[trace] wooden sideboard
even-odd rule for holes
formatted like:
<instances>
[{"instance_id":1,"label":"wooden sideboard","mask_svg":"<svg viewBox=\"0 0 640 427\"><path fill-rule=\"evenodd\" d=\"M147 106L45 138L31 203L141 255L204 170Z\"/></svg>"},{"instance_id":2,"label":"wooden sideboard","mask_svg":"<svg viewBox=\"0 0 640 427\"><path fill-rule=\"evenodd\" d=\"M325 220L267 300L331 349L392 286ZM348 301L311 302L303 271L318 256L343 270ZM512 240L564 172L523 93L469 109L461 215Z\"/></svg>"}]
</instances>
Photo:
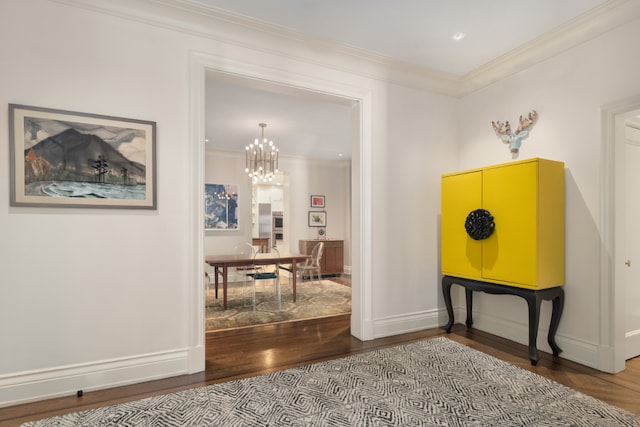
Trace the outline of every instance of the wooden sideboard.
<instances>
[{"instance_id":1,"label":"wooden sideboard","mask_svg":"<svg viewBox=\"0 0 640 427\"><path fill-rule=\"evenodd\" d=\"M338 275L343 273L344 269L344 240L323 239L321 240L315 239L309 240L299 240L299 251L303 254L310 254L317 243L324 242L323 254L320 262L322 275Z\"/></svg>"},{"instance_id":2,"label":"wooden sideboard","mask_svg":"<svg viewBox=\"0 0 640 427\"><path fill-rule=\"evenodd\" d=\"M270 239L268 238L253 238L252 241L252 245L260 248L259 252L263 253L267 253L270 252Z\"/></svg>"}]
</instances>

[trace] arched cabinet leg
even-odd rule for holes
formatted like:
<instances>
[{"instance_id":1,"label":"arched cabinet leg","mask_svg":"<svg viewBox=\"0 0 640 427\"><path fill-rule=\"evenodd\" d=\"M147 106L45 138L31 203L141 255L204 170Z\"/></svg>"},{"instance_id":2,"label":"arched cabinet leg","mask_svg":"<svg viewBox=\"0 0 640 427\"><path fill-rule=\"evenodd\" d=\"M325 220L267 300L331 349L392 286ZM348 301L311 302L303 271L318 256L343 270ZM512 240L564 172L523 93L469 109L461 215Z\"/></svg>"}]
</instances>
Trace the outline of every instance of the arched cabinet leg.
<instances>
[{"instance_id":1,"label":"arched cabinet leg","mask_svg":"<svg viewBox=\"0 0 640 427\"><path fill-rule=\"evenodd\" d=\"M555 341L555 335L557 331L563 310L564 304L564 290L560 287L558 288L553 288L558 291L554 294L552 301L553 307L552 313L551 322L548 335L548 342L553 352L553 356L558 356L562 351Z\"/></svg>"},{"instance_id":2,"label":"arched cabinet leg","mask_svg":"<svg viewBox=\"0 0 640 427\"><path fill-rule=\"evenodd\" d=\"M465 289L466 301L466 309L467 313L466 324L467 328L471 328L473 324L472 314L473 306L473 292L471 289L467 288Z\"/></svg>"},{"instance_id":3,"label":"arched cabinet leg","mask_svg":"<svg viewBox=\"0 0 640 427\"><path fill-rule=\"evenodd\" d=\"M454 314L452 305L451 294L451 287L453 283L447 275L442 278L442 287L444 300L448 315L449 320L448 321L444 328L448 334L451 332L451 328L454 322Z\"/></svg>"},{"instance_id":4,"label":"arched cabinet leg","mask_svg":"<svg viewBox=\"0 0 640 427\"><path fill-rule=\"evenodd\" d=\"M542 300L535 294L524 296L528 304L529 318L529 358L532 365L536 365L539 359L537 348L537 339L539 323L539 313Z\"/></svg>"}]
</instances>

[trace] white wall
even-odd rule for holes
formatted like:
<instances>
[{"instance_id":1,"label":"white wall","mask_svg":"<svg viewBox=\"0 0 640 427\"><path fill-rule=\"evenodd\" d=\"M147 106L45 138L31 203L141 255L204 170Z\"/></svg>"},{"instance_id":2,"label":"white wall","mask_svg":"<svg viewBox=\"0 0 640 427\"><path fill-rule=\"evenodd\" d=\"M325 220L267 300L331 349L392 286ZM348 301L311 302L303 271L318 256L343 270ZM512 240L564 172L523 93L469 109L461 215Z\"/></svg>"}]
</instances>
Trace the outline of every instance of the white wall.
<instances>
[{"instance_id":1,"label":"white wall","mask_svg":"<svg viewBox=\"0 0 640 427\"><path fill-rule=\"evenodd\" d=\"M0 1L0 53L4 65L0 71L0 143L1 161L0 187L4 189L0 198L0 338L0 402L11 402L119 383L187 372L188 338L186 332L188 305L186 257L188 208L186 186L188 111L176 106L187 105L186 43L171 32L46 1ZM7 103L15 103L156 121L158 125L158 209L154 211L8 207Z\"/></svg>"},{"instance_id":2,"label":"white wall","mask_svg":"<svg viewBox=\"0 0 640 427\"><path fill-rule=\"evenodd\" d=\"M519 158L541 157L566 162L566 302L557 337L563 356L591 366L598 366L600 354L611 338L601 331L601 323L605 321L600 313L601 286L608 287L610 283L600 283L600 253L602 249L601 184L603 178L601 112L603 106L640 93L640 57L631 54L640 35L640 22L635 21L479 91L462 99L457 114L460 119L460 160L457 168L462 169L510 161L509 149L496 137L490 124L492 120L509 120L517 123L518 116L536 108L539 114L538 121L522 144ZM526 344L526 304L519 298L480 295L475 300L475 327L492 332ZM548 303L543 305L538 347L550 351L545 339L551 310Z\"/></svg>"},{"instance_id":3,"label":"white wall","mask_svg":"<svg viewBox=\"0 0 640 427\"><path fill-rule=\"evenodd\" d=\"M286 226L287 246L280 249L292 252L298 252L298 240L317 238L317 228L308 226L307 218L309 210L320 210L310 208L310 195L315 194L325 195L326 206L323 210L327 212L327 237L345 240L345 245L350 245L351 235L347 219L351 214L348 202L351 195L349 175L350 170L348 161L322 161L291 157L280 155L279 170L287 174L288 192ZM251 183L244 170L244 152L239 153L217 150L207 150L205 154L205 182L239 184L239 205L238 212L240 223L240 230L207 231L205 237L205 254L231 253L236 244L249 241L254 237L251 226L252 216ZM344 262L348 264L351 254L346 254Z\"/></svg>"},{"instance_id":4,"label":"white wall","mask_svg":"<svg viewBox=\"0 0 640 427\"><path fill-rule=\"evenodd\" d=\"M328 161L310 160L298 158L282 158L280 167L289 174L290 188L290 201L289 232L291 236L289 250L298 252L298 240L317 238L317 227L308 227L308 212L312 210L323 210L327 212L326 238L345 240L345 245L350 245L351 235L347 220L351 214L348 203L351 193L349 177L350 170L348 161ZM325 209L310 208L310 195L325 195ZM349 259L347 253L346 264Z\"/></svg>"},{"instance_id":5,"label":"white wall","mask_svg":"<svg viewBox=\"0 0 640 427\"><path fill-rule=\"evenodd\" d=\"M447 321L438 321L443 305L436 302L441 301L439 251L440 178L442 174L455 168L457 164L457 131L460 121L456 116L456 101L442 96L426 96L424 92L396 85L390 85L385 90L384 99L377 100L387 107L376 112L374 125L379 137L373 159L373 259L374 294L373 307L377 336L395 334L399 328L418 329L427 324L443 324Z\"/></svg>"},{"instance_id":6,"label":"white wall","mask_svg":"<svg viewBox=\"0 0 640 427\"><path fill-rule=\"evenodd\" d=\"M362 63L326 48L299 46L297 41L255 36L251 28L230 28L228 23L211 24L205 17L144 0L76 1L0 1L0 53L4 66L0 68L0 128L7 130L7 103L14 103L156 121L158 134L158 207L157 211L33 208L9 208L7 192L0 199L0 343L0 406L180 374L204 369L203 308L196 302L202 300L203 280L192 267L201 261L192 259L198 213L194 207L201 190L193 188L205 159L194 146L202 141L190 125L199 112L193 105L190 59L197 51L229 67L239 63L290 73L292 81L303 75L308 80L366 95L365 127L355 130L371 147L355 150L356 161L374 162L370 165L354 164L354 212L362 208L371 224L370 248L353 248L358 257L371 250L375 271L354 275L355 302L365 293L367 299L353 309L371 321L374 337L437 325L439 312L437 228L439 207L439 174L456 166L454 99L384 81L379 65ZM319 175L309 174L307 192L325 193L331 213L337 200ZM329 236L338 235L352 225L329 216ZM354 235L359 238L370 228L354 217ZM360 182L362 169L373 168L373 182ZM0 138L0 152L8 153L7 131ZM9 188L9 173L0 174L0 188ZM9 171L7 156L0 156L0 170ZM340 173L331 184L342 185L344 174ZM107 7L118 9L114 14L98 12ZM187 17L194 20L186 25L180 22ZM361 184L368 194L359 194Z\"/></svg>"}]
</instances>

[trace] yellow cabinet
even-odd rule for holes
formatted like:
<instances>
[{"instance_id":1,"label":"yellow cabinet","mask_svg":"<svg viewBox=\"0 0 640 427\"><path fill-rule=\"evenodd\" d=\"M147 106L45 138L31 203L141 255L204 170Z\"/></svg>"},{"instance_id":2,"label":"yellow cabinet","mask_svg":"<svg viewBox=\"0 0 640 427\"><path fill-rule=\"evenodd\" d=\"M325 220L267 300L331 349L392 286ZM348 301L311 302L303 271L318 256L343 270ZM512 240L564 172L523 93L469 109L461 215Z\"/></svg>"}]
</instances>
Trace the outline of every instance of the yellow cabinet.
<instances>
[{"instance_id":1,"label":"yellow cabinet","mask_svg":"<svg viewBox=\"0 0 640 427\"><path fill-rule=\"evenodd\" d=\"M564 285L564 163L535 158L477 169L442 175L442 274L536 290ZM469 214L479 209L485 210L484 215L493 217L495 227L489 236L470 236L465 227Z\"/></svg>"}]
</instances>

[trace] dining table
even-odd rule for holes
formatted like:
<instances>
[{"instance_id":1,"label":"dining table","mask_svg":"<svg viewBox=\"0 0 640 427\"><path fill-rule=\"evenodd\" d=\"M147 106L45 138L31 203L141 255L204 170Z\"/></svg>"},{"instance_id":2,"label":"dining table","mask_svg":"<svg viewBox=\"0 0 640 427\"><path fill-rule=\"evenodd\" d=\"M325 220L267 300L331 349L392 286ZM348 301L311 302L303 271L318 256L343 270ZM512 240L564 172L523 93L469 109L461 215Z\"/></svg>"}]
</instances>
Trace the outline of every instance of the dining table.
<instances>
[{"instance_id":1,"label":"dining table","mask_svg":"<svg viewBox=\"0 0 640 427\"><path fill-rule=\"evenodd\" d=\"M292 276L292 296L293 302L296 302L296 290L297 264L305 261L311 255L295 253L286 253L268 252L266 253L258 253L254 255L248 254L223 254L209 255L205 256L205 263L214 268L215 272L214 277L215 289L217 294L219 283L219 277L222 277L223 299L223 309L227 310L227 300L228 272L230 267L244 267L256 265L269 265L278 264L280 268L291 272Z\"/></svg>"}]
</instances>

